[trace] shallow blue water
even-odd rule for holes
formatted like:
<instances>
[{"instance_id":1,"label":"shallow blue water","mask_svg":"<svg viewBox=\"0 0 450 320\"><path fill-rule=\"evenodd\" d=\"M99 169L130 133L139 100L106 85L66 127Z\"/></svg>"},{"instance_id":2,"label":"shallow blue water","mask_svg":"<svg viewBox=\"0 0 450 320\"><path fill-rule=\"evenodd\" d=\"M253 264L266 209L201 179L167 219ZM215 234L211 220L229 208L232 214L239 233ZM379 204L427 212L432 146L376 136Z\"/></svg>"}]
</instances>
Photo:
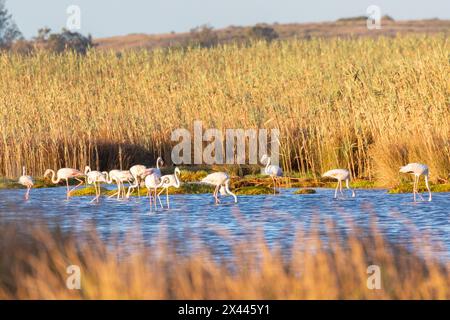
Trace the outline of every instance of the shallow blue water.
<instances>
[{"instance_id":1,"label":"shallow blue water","mask_svg":"<svg viewBox=\"0 0 450 320\"><path fill-rule=\"evenodd\" d=\"M326 189L318 189L315 195L294 195L293 190L283 189L280 195L248 196L239 196L239 204L234 204L231 197L222 198L222 203L216 207L211 194L195 195L179 195L171 196L171 209L150 210L148 199L144 197L118 201L114 199L102 198L99 204L89 202L93 197L74 197L69 201L65 201L65 188L32 189L30 201L23 201L24 190L0 190L0 218L1 222L12 221L23 225L44 223L53 226L57 224L63 228L81 235L89 224L93 224L105 240L113 236L136 235L141 244L150 245L160 241L162 232L175 243L180 251L192 252L202 245L211 249L214 255L222 256L230 254L230 245L249 239L255 239L255 231L261 232L270 246L276 245L288 249L294 240L297 230L310 230L320 219L319 230L323 231L325 227L324 221L333 220L335 230L344 234L356 226L368 231L374 218L380 232L393 242L402 244L414 251L414 244L425 242L430 244L429 252L446 261L450 261L450 193L437 193L433 195L433 201L412 203L412 194L388 195L385 190L358 190L356 198L333 199L334 190ZM161 198L165 205L165 197Z\"/></svg>"}]
</instances>

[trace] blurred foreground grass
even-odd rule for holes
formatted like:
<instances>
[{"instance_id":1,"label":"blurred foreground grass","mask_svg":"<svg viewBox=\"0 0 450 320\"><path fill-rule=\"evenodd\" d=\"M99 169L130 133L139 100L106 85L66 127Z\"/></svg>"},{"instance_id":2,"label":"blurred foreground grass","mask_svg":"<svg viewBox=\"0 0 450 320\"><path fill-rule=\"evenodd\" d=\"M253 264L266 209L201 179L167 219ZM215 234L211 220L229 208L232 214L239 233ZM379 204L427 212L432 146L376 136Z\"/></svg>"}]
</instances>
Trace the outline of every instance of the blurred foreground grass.
<instances>
[{"instance_id":1,"label":"blurred foreground grass","mask_svg":"<svg viewBox=\"0 0 450 320\"><path fill-rule=\"evenodd\" d=\"M125 240L114 239L107 242L100 239L92 227L85 238L54 230L50 231L44 228L9 225L2 224L0 228L0 299L450 299L450 278L448 267L445 263L424 255L418 255L385 241L374 228L369 232L354 231L346 238L335 233L332 224L327 229L327 241L315 230L298 233L289 252L282 251L276 246L270 247L256 231L255 236L234 244L231 256L216 259L206 247L199 247L195 254L188 255L179 253L172 242L162 236L157 245L147 247L137 244L129 237ZM81 290L69 290L66 286L67 275L66 270L69 265L79 266L81 271ZM379 265L381 274L381 290L370 290L367 286L368 277L367 268L372 265ZM419 241L423 250L425 241Z\"/></svg>"}]
</instances>

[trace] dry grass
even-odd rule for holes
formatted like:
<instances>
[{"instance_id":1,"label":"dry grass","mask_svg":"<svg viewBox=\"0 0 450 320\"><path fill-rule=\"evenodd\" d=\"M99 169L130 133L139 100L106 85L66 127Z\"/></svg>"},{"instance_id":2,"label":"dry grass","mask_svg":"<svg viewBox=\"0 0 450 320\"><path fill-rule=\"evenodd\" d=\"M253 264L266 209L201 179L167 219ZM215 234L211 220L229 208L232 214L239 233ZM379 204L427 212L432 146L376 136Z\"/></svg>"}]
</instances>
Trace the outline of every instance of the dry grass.
<instances>
[{"instance_id":1,"label":"dry grass","mask_svg":"<svg viewBox=\"0 0 450 320\"><path fill-rule=\"evenodd\" d=\"M115 167L126 168L138 162L153 165L157 154L169 161L171 148L170 135L174 128L192 128L193 120L203 120L204 127L227 128L279 128L281 132L282 165L286 171L298 170L302 174L316 176L329 168L340 167L349 168L354 177L364 177L388 185L398 180L398 167L406 162L419 161L429 164L432 179L447 178L450 171L450 123L448 63L449 41L444 35L368 39L314 39L310 41L282 41L270 44L261 42L245 47L231 45L211 49L167 50L128 52L120 54L92 51L84 58L72 54L56 55L42 53L29 57L0 54L0 117L2 125L0 132L0 176L17 177L23 164L31 175L41 176L45 169L65 166L83 168L87 164L103 170Z\"/></svg>"},{"instance_id":2,"label":"dry grass","mask_svg":"<svg viewBox=\"0 0 450 320\"><path fill-rule=\"evenodd\" d=\"M260 237L250 239L234 246L232 257L215 261L206 249L202 249L194 256L184 256L177 254L170 242L163 241L156 247L146 248L135 245L132 252L123 249L123 241L110 241L108 245L97 238L95 232L91 232L88 240L82 241L72 236L35 228L26 230L3 225L0 234L0 299L450 299L450 278L448 267L430 258L426 260L384 241L376 231L358 237L356 232L345 240L330 231L328 241L321 241L317 232L299 233L287 259L284 252L275 248L270 249ZM68 290L65 285L67 277L66 269L70 265L81 266L81 290ZM368 290L367 285L367 267L374 264L381 267L382 290ZM133 244L133 240L126 240L125 244Z\"/></svg>"}]
</instances>

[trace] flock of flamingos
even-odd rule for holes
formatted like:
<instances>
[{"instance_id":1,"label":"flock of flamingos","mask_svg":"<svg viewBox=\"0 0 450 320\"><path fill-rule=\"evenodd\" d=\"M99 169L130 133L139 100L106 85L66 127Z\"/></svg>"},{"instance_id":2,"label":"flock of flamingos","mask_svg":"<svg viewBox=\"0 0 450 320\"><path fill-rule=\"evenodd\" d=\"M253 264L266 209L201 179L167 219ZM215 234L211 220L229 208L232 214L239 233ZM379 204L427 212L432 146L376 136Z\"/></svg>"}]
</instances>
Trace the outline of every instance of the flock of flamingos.
<instances>
[{"instance_id":1,"label":"flock of flamingos","mask_svg":"<svg viewBox=\"0 0 450 320\"><path fill-rule=\"evenodd\" d=\"M72 192L85 183L95 186L96 196L91 202L97 201L98 202L101 194L100 183L117 184L117 192L109 197L117 196L117 199L123 198L129 198L131 191L137 188L140 197L140 188L143 183L147 189L151 208L152 206L152 199L156 210L156 199L158 199L161 207L163 207L160 197L161 193L166 192L167 207L169 208L170 204L168 190L171 187L179 188L181 185L179 168L175 168L174 173L170 175L162 175L160 167L164 163L160 156L156 162L156 168L148 168L143 165L136 165L127 170L112 170L108 172L93 171L89 166L86 166L84 173L76 169L68 168L61 168L56 172L50 169L45 171L44 177L51 176L52 183L57 184L65 179L67 190L67 201L70 197ZM228 174L224 172L215 172L202 179L201 183L215 186L213 194L216 204L220 203L218 195L229 195L233 197L236 204L238 199L235 194L229 190L230 178ZM429 184L429 170L427 165L416 163L411 163L400 168L400 172L414 175L413 196L415 202L417 194L423 199L422 195L418 191L418 185L420 176L424 176L425 182L429 195L428 201L432 201L432 196ZM356 197L355 192L350 186L350 174L348 170L344 169L333 169L323 174L323 177L335 178L338 182L335 191L334 198L337 198L338 190L343 196L343 181L345 181L347 189L351 191L352 197ZM271 160L269 156L265 155L261 159L261 163L265 164L264 173L272 178L274 193L275 195L278 180L276 180L284 174L279 166L271 164ZM19 183L27 188L25 199L28 200L30 191L34 184L33 177L26 175L26 168L23 166L23 174L19 179ZM75 179L80 183L73 188L69 189L69 179ZM127 193L126 191L125 184L129 185ZM81 180L83 177L85 181Z\"/></svg>"}]
</instances>

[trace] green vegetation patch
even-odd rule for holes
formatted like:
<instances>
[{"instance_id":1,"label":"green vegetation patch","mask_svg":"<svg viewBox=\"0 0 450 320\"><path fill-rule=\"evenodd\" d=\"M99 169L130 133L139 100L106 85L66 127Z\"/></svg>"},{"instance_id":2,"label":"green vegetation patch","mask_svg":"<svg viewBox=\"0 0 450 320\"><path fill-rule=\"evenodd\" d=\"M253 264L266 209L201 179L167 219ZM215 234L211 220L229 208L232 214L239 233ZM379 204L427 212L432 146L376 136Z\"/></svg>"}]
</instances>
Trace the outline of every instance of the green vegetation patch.
<instances>
[{"instance_id":1,"label":"green vegetation patch","mask_svg":"<svg viewBox=\"0 0 450 320\"><path fill-rule=\"evenodd\" d=\"M214 187L206 184L194 183L184 183L179 187L181 188L175 188L173 187L169 188L169 194L202 194L211 193L214 191ZM146 187L140 189L140 195L143 196L147 195L148 191ZM136 187L130 194L130 196L138 196L138 190ZM116 190L111 191L113 192L109 192L110 195L116 192ZM158 192L162 190L158 189Z\"/></svg>"},{"instance_id":2,"label":"green vegetation patch","mask_svg":"<svg viewBox=\"0 0 450 320\"><path fill-rule=\"evenodd\" d=\"M204 170L195 171L181 170L181 174L180 177L182 181L189 182L196 182L200 181L208 175L208 172Z\"/></svg>"},{"instance_id":3,"label":"green vegetation patch","mask_svg":"<svg viewBox=\"0 0 450 320\"><path fill-rule=\"evenodd\" d=\"M294 192L294 194L303 195L311 194L315 194L317 193L316 190L312 189L304 188L303 189L299 189Z\"/></svg>"},{"instance_id":4,"label":"green vegetation patch","mask_svg":"<svg viewBox=\"0 0 450 320\"><path fill-rule=\"evenodd\" d=\"M413 184L412 182L410 183L403 183L389 190L388 193L391 194L412 193L413 189ZM440 184L430 185L430 188L432 192L450 192L450 183L446 183L448 184ZM419 192L423 193L424 192L428 192L426 188L425 183L420 183L419 186Z\"/></svg>"},{"instance_id":5,"label":"green vegetation patch","mask_svg":"<svg viewBox=\"0 0 450 320\"><path fill-rule=\"evenodd\" d=\"M260 185L258 186L247 186L239 188L238 188L233 192L237 195L258 195L273 194L273 188L265 186ZM277 190L276 193L280 193Z\"/></svg>"},{"instance_id":6,"label":"green vegetation patch","mask_svg":"<svg viewBox=\"0 0 450 320\"><path fill-rule=\"evenodd\" d=\"M95 188L92 186L87 187L78 189L77 189L71 193L71 196L79 197L82 196L95 196L96 194ZM102 187L100 188L101 194L105 195L109 193L109 190L105 188Z\"/></svg>"}]
</instances>

